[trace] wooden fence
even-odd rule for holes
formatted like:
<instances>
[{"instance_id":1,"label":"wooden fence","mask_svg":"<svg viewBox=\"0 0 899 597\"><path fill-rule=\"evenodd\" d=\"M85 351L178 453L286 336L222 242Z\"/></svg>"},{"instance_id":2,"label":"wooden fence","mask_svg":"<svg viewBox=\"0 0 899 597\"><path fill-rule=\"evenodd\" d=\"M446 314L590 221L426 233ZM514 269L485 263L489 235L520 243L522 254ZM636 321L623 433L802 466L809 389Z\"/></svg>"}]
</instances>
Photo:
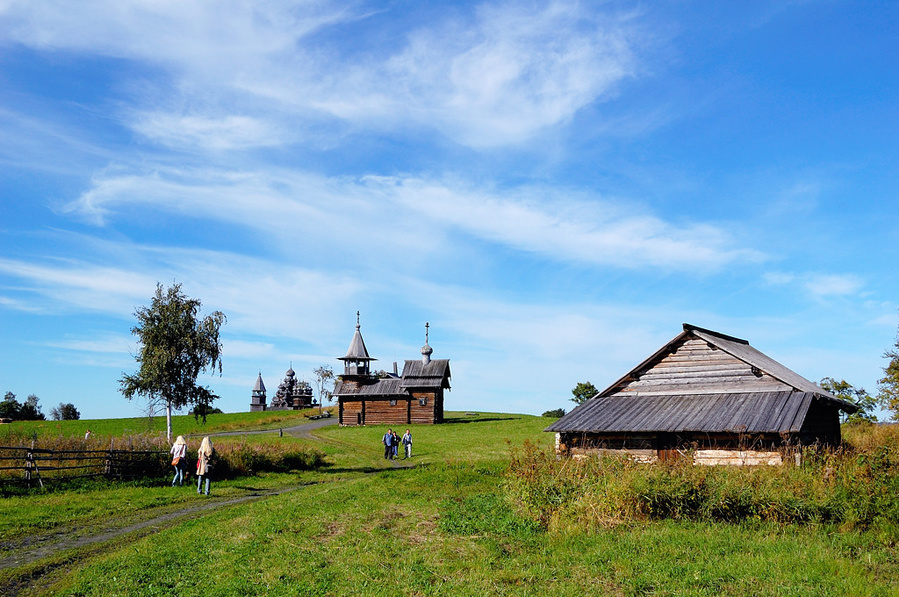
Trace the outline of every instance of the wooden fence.
<instances>
[{"instance_id":1,"label":"wooden fence","mask_svg":"<svg viewBox=\"0 0 899 597\"><path fill-rule=\"evenodd\" d=\"M0 447L0 483L23 484L29 487L36 485L43 487L44 483L102 477L110 479L126 480L147 477L157 477L166 473L170 467L170 453L158 450L126 450L118 449L96 450L55 450L30 447Z\"/></svg>"}]
</instances>

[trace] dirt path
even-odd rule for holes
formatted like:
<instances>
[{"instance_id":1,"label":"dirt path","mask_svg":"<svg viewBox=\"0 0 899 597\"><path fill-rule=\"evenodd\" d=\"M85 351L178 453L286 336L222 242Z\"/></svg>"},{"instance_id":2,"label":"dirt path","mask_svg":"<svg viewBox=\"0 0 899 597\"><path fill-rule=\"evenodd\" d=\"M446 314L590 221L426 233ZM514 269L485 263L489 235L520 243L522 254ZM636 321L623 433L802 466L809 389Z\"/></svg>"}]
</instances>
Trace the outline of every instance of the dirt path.
<instances>
[{"instance_id":1,"label":"dirt path","mask_svg":"<svg viewBox=\"0 0 899 597\"><path fill-rule=\"evenodd\" d=\"M309 484L298 485L270 491L255 491L240 497L180 506L177 510L167 512L123 526L112 525L101 528L88 529L83 527L68 528L63 532L29 538L16 545L8 545L9 555L0 558L0 570L25 566L62 552L112 540L126 534L153 527L166 527L172 522L190 518L207 511L294 491ZM94 533L84 533L91 529Z\"/></svg>"},{"instance_id":2,"label":"dirt path","mask_svg":"<svg viewBox=\"0 0 899 597\"><path fill-rule=\"evenodd\" d=\"M105 525L69 527L61 531L28 537L20 541L5 543L0 554L0 573L13 572L0 582L0 595L11 597L16 595L26 588L34 588L35 583L63 566L70 567L74 563L102 552L105 544L127 535L138 538L201 515L209 511L291 492L309 485L309 483L299 483L292 486L267 491L250 489L246 495L224 499L210 498L202 503L164 507L137 513L137 519L142 515L149 517L134 521L134 516L127 521ZM316 429L338 423L334 417L310 422L288 428L258 431L226 432L209 435L226 436L278 433L304 439L319 440L312 432ZM16 574L15 569L21 569L21 573ZM42 566L38 565L43 561L47 562Z\"/></svg>"},{"instance_id":3,"label":"dirt path","mask_svg":"<svg viewBox=\"0 0 899 597\"><path fill-rule=\"evenodd\" d=\"M238 431L222 432L209 434L211 437L222 436L253 435L262 434L284 434L298 438L314 440L320 439L310 432L326 426L336 425L338 421L336 417L330 417L312 421L306 422L296 426L281 428L253 431Z\"/></svg>"}]
</instances>

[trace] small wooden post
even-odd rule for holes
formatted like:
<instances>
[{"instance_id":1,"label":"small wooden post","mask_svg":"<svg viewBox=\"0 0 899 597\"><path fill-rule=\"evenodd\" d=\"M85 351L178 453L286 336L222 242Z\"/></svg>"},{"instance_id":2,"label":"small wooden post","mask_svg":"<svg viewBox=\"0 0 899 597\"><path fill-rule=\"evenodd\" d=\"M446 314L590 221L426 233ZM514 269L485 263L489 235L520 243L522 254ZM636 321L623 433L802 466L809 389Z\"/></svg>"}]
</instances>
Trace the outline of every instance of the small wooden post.
<instances>
[{"instance_id":1,"label":"small wooden post","mask_svg":"<svg viewBox=\"0 0 899 597\"><path fill-rule=\"evenodd\" d=\"M28 488L31 489L32 471L36 476L40 487L43 488L43 484L38 467L37 466L33 455L34 445L34 440L32 440L31 447L26 456L26 483Z\"/></svg>"}]
</instances>

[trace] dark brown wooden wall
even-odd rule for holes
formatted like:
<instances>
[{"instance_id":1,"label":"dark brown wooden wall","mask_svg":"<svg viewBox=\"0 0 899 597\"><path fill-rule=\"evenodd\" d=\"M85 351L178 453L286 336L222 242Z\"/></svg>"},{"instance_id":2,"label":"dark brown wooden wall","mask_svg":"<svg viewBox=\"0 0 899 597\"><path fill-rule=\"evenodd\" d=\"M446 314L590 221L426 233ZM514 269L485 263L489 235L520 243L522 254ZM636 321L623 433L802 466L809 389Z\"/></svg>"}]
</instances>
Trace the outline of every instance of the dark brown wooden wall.
<instances>
[{"instance_id":1,"label":"dark brown wooden wall","mask_svg":"<svg viewBox=\"0 0 899 597\"><path fill-rule=\"evenodd\" d=\"M339 398L339 425L356 425L360 424L370 425L383 424L392 425L415 424L431 424L443 422L443 408L442 391L437 393L431 392L414 392L411 398L398 398L395 405L391 405L389 399L354 399L343 397ZM426 398L426 404L421 406L420 401L422 397Z\"/></svg>"},{"instance_id":2,"label":"dark brown wooden wall","mask_svg":"<svg viewBox=\"0 0 899 597\"><path fill-rule=\"evenodd\" d=\"M839 421L839 412L836 407L821 400L813 400L802 426L799 439L805 444L810 444L819 442L835 446L841 443L841 433Z\"/></svg>"}]
</instances>

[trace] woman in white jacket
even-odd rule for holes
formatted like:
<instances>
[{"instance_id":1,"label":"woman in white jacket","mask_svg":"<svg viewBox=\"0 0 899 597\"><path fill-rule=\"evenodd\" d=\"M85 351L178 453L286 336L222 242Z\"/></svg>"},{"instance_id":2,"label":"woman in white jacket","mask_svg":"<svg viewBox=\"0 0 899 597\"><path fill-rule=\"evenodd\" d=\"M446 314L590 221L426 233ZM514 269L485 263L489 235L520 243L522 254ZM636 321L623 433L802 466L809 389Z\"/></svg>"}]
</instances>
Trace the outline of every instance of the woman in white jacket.
<instances>
[{"instance_id":1,"label":"woman in white jacket","mask_svg":"<svg viewBox=\"0 0 899 597\"><path fill-rule=\"evenodd\" d=\"M186 468L187 444L183 436L179 435L176 439L170 451L173 457L172 464L175 469L175 475L172 482L172 488L177 484L180 486L183 485L184 475Z\"/></svg>"}]
</instances>

